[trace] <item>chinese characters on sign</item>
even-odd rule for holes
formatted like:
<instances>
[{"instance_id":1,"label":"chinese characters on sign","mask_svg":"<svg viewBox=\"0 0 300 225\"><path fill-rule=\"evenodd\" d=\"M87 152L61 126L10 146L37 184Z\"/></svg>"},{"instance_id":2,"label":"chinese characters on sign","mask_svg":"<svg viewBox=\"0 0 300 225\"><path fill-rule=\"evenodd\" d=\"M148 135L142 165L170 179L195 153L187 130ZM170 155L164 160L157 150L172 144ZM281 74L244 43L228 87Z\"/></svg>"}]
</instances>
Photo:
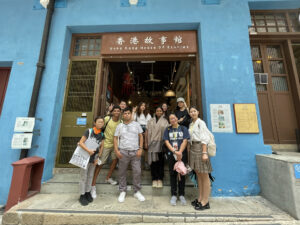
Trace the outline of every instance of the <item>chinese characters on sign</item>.
<instances>
[{"instance_id":1,"label":"chinese characters on sign","mask_svg":"<svg viewBox=\"0 0 300 225\"><path fill-rule=\"evenodd\" d=\"M103 38L101 54L122 54L157 53L197 53L196 42L196 33L193 31L171 31L169 32L151 32L129 33L124 33L104 34Z\"/></svg>"},{"instance_id":2,"label":"chinese characters on sign","mask_svg":"<svg viewBox=\"0 0 300 225\"><path fill-rule=\"evenodd\" d=\"M212 131L215 132L226 132L231 133L233 132L232 121L231 115L230 104L210 104L211 119L212 127Z\"/></svg>"}]
</instances>

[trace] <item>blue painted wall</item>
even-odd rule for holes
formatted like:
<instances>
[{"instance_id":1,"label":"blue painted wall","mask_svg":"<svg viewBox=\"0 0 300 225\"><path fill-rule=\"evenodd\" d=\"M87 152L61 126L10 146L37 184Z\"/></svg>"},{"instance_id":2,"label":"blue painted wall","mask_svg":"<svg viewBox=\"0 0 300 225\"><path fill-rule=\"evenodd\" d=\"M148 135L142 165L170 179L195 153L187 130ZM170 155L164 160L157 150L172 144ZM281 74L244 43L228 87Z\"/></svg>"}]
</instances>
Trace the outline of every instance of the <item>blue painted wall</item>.
<instances>
[{"instance_id":1,"label":"blue painted wall","mask_svg":"<svg viewBox=\"0 0 300 225\"><path fill-rule=\"evenodd\" d=\"M41 87L36 117L43 118L37 122L36 128L41 130L41 137L34 137L34 144L40 147L30 150L30 155L36 155L46 158L43 181L51 178L55 160L66 80L69 53L72 33L122 32L131 31L184 30L197 30L199 37L199 44L204 116L211 128L210 120L209 105L215 103L229 104L238 103L254 103L258 106L250 52L248 28L250 21L249 8L291 8L300 7L299 0L289 1L280 0L276 1L249 0L249 5L247 0L224 0L218 1L172 0L171 5L169 0L144 0L145 6L121 7L121 0L108 1L104 0L57 0L64 4L55 9L51 30L46 61L46 67ZM46 11L42 10L37 10L35 6L36 0L0 0L0 66L10 64L12 68L6 95L0 120L0 135L1 139L0 158L0 204L6 204L12 173L11 163L19 159L20 150L11 150L10 145L16 116L27 116L32 89ZM216 180L213 187L213 196L230 196L255 195L259 193L258 179L255 158L255 154L270 153L270 148L264 145L262 134L243 134L243 135L219 133L215 135L218 146L218 152L216 157L212 159Z\"/></svg>"}]
</instances>

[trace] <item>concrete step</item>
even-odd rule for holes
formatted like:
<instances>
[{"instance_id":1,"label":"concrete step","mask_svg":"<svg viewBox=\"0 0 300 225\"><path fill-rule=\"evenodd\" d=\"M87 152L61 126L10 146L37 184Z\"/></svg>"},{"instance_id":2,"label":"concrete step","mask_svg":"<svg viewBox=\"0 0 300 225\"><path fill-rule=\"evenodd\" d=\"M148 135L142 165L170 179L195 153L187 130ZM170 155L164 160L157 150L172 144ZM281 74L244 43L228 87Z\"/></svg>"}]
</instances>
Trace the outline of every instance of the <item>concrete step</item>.
<instances>
[{"instance_id":1,"label":"concrete step","mask_svg":"<svg viewBox=\"0 0 300 225\"><path fill-rule=\"evenodd\" d=\"M46 182L42 184L41 193L45 194L56 193L78 193L79 184L78 184L80 175L79 174L79 168L55 168L53 178ZM152 188L151 172L143 170L142 173L142 180L141 182L142 186L142 190L144 194L157 196L166 195L170 195L170 183L169 172L165 170L165 176L163 182L165 187L161 188ZM102 169L97 179L96 185L97 193L108 194L119 194L118 185L105 184L105 179L109 169ZM186 182L186 193L198 192L197 191L192 182L187 175ZM128 190L132 190L132 174L129 169L127 178L128 186ZM115 178L117 178L117 171L114 171L113 176Z\"/></svg>"},{"instance_id":2,"label":"concrete step","mask_svg":"<svg viewBox=\"0 0 300 225\"><path fill-rule=\"evenodd\" d=\"M78 168L55 168L53 174L53 178L47 183L58 183L62 182L71 183L78 183L80 177L79 173L80 173ZM142 176L141 174L142 182L141 180L142 185L152 185L152 181L151 172L148 170L142 170ZM103 168L101 170L96 182L98 184L105 184L106 175L107 175L109 169ZM170 185L170 179L169 170L165 170L164 172L164 176L163 183L168 186ZM127 176L127 180L128 184L132 184L132 171L128 169ZM186 177L186 185L190 186L194 186L188 175ZM118 176L118 174L117 169L113 172L112 177L117 180Z\"/></svg>"},{"instance_id":3,"label":"concrete step","mask_svg":"<svg viewBox=\"0 0 300 225\"><path fill-rule=\"evenodd\" d=\"M70 183L71 182L66 183L62 182L58 183L49 183L49 182L42 185L41 192L43 194L67 193L79 193L79 187L78 182ZM151 185L142 185L142 187L141 192L146 195L159 196L169 196L170 194L170 186L166 186L166 185L162 188L154 188L153 189ZM118 195L119 193L119 186L117 185L103 184L96 184L97 194ZM185 191L187 195L188 195L192 193L197 193L197 189L195 187L187 186L186 184ZM129 192L133 194L133 189L132 185L128 185L128 192Z\"/></svg>"},{"instance_id":4,"label":"concrete step","mask_svg":"<svg viewBox=\"0 0 300 225\"><path fill-rule=\"evenodd\" d=\"M159 196L145 195L146 201L140 202L129 193L127 195L124 203L118 203L116 195L101 194L91 203L87 206L81 206L78 201L78 194L64 194L39 194L25 201L20 203L3 215L3 225L15 225L19 224L42 225L53 225L70 224L74 225L97 224L178 224L182 223L205 224L285 224L297 224L297 221L264 199L260 197L222 198L210 198L211 209L203 211L197 211L189 205L183 206L179 204L173 207L169 205L169 196ZM188 203L193 197L187 197Z\"/></svg>"},{"instance_id":5,"label":"concrete step","mask_svg":"<svg viewBox=\"0 0 300 225\"><path fill-rule=\"evenodd\" d=\"M296 144L270 144L271 147L273 152L281 153L282 152L298 152L298 145Z\"/></svg>"}]
</instances>

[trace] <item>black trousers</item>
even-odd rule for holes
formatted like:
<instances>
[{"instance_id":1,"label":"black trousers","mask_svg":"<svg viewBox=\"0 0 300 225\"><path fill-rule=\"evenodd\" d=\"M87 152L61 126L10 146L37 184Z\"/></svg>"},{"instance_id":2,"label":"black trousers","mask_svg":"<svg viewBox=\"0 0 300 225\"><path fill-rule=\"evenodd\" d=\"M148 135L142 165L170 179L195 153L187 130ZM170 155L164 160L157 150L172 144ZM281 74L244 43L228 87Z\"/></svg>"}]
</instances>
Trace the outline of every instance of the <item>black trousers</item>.
<instances>
[{"instance_id":1,"label":"black trousers","mask_svg":"<svg viewBox=\"0 0 300 225\"><path fill-rule=\"evenodd\" d=\"M155 180L163 180L164 174L164 154L165 153L162 152L158 153L159 160L155 162L152 162L150 166L151 167L151 171L152 181Z\"/></svg>"},{"instance_id":2,"label":"black trousers","mask_svg":"<svg viewBox=\"0 0 300 225\"><path fill-rule=\"evenodd\" d=\"M172 152L168 151L167 154L168 161L169 167L170 178L171 188L171 195L177 196L177 185L178 187L178 192L179 196L184 196L185 194L185 176L181 176L180 174L180 181L178 178L178 173L174 170L173 169L176 162ZM185 165L187 162L187 151L186 149L183 153L182 161L183 161Z\"/></svg>"}]
</instances>

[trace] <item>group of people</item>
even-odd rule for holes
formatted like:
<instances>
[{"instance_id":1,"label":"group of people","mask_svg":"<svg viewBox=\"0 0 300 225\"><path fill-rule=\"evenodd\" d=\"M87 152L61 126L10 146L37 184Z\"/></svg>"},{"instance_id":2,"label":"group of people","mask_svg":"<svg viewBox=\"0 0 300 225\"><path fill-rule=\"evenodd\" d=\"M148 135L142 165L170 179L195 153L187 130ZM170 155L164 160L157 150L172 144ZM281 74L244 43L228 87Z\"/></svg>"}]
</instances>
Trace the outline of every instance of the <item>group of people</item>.
<instances>
[{"instance_id":1,"label":"group of people","mask_svg":"<svg viewBox=\"0 0 300 225\"><path fill-rule=\"evenodd\" d=\"M141 194L141 157L144 152L146 162L150 166L152 179L152 188L162 188L164 175L164 159L167 159L169 167L171 190L171 194L170 205L176 206L178 199L182 205L186 205L185 192L185 176L179 174L174 168L175 162L180 161L192 168L197 175L199 193L197 198L191 203L196 210L210 209L208 198L210 194L210 184L209 175L212 171L211 165L207 151L207 146L209 139L205 122L200 119L198 110L195 106L187 108L184 98L178 98L176 111L171 113L169 112L167 104L163 104L155 108L155 112L153 116L147 111L146 103L142 102L133 110L123 101L118 105L111 106L109 110L109 115L104 118L98 117L94 120L94 127L86 131L78 144L91 155L87 170L81 169L80 189L81 193L79 200L82 205L86 205L96 197L96 180L102 167L110 156L112 161L110 168L105 181L113 185L118 184L111 176L118 162L118 177L120 194L118 198L118 202L124 202L126 197L127 185L127 169L129 164L131 164L132 170L132 180L134 192L134 197L141 201L145 201L145 197ZM95 146L95 142L99 147L92 150L90 146ZM94 145L89 143L94 142Z\"/></svg>"}]
</instances>

